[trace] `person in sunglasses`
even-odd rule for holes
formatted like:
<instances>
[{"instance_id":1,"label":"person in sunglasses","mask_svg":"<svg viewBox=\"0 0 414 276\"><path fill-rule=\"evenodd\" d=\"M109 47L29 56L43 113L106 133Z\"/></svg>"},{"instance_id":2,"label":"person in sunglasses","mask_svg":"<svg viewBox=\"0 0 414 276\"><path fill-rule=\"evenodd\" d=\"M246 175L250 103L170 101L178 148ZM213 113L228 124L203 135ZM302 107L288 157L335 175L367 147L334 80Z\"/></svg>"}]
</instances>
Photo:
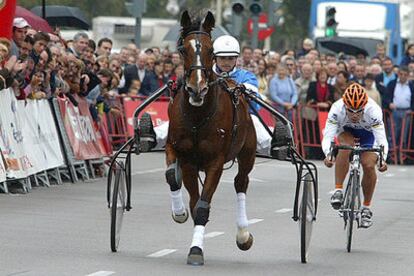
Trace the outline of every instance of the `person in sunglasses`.
<instances>
[{"instance_id":1,"label":"person in sunglasses","mask_svg":"<svg viewBox=\"0 0 414 276\"><path fill-rule=\"evenodd\" d=\"M332 167L335 162L335 191L331 198L331 205L336 210L340 208L343 197L343 183L349 170L349 151L340 151L334 160L330 155L330 151L331 143L336 136L339 144L353 146L357 137L361 147L384 146L383 163L378 163L378 154L371 152L362 153L361 160L363 171L362 185L364 198L361 214L361 227L366 228L372 226L372 219L371 202L377 180L375 168L377 163L383 164L377 169L381 172L387 171L387 166L385 161L388 151L388 147L383 120L383 115L381 107L373 100L368 97L364 87L357 83L351 83L346 89L341 99L335 102L330 109L323 134L322 147L324 153L326 157L323 163L328 167Z\"/></svg>"}]
</instances>

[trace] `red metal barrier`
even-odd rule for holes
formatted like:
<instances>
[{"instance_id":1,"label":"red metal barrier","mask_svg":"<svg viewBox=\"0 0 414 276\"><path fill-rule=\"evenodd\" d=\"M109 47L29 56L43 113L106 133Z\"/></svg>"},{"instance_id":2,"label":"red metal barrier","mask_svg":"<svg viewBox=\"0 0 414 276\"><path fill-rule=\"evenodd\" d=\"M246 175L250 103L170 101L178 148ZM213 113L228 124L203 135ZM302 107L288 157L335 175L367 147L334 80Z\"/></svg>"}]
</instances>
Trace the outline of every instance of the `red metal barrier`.
<instances>
[{"instance_id":1,"label":"red metal barrier","mask_svg":"<svg viewBox=\"0 0 414 276\"><path fill-rule=\"evenodd\" d=\"M395 126L391 111L383 109L383 119L386 133L388 142L389 144L389 151L388 155L389 155L394 164L398 164L398 147L396 142L395 133Z\"/></svg>"},{"instance_id":2,"label":"red metal barrier","mask_svg":"<svg viewBox=\"0 0 414 276\"><path fill-rule=\"evenodd\" d=\"M292 108L294 109L291 109L291 117L286 109L282 112L281 113L292 122L294 138L295 144L296 144L299 151L300 151L300 142L299 138L298 121L297 111L296 108ZM276 121L276 118L269 112L263 108L262 107L259 111L260 116L261 116L267 125L273 129L275 125ZM276 103L272 103L272 106L274 106L276 110L280 111L281 110L281 106Z\"/></svg>"},{"instance_id":3,"label":"red metal barrier","mask_svg":"<svg viewBox=\"0 0 414 276\"><path fill-rule=\"evenodd\" d=\"M301 154L305 159L307 154L306 148L317 148L322 149L321 144L323 128L324 128L327 116L328 109L324 108L320 108L315 105L299 105L297 114L298 114L299 137L301 148ZM315 116L309 116L311 110L307 110L310 108L315 111ZM307 112L308 116L304 116ZM311 119L308 117L315 117Z\"/></svg>"},{"instance_id":4,"label":"red metal barrier","mask_svg":"<svg viewBox=\"0 0 414 276\"><path fill-rule=\"evenodd\" d=\"M404 164L404 161L408 159L413 160L414 160L414 141L413 137L414 119L414 112L410 112L405 115L405 116L402 123L401 136L399 148L400 154L400 164ZM405 136L407 136L407 143L404 145L403 141ZM406 127L407 123L407 120L409 120L408 128Z\"/></svg>"},{"instance_id":5,"label":"red metal barrier","mask_svg":"<svg viewBox=\"0 0 414 276\"><path fill-rule=\"evenodd\" d=\"M108 129L108 133L112 146L117 147L121 146L128 140L128 136L125 117L125 112L123 106L123 97L118 96L112 99L112 106L114 106L120 110L119 114L113 114L110 112L106 114L106 117Z\"/></svg>"}]
</instances>

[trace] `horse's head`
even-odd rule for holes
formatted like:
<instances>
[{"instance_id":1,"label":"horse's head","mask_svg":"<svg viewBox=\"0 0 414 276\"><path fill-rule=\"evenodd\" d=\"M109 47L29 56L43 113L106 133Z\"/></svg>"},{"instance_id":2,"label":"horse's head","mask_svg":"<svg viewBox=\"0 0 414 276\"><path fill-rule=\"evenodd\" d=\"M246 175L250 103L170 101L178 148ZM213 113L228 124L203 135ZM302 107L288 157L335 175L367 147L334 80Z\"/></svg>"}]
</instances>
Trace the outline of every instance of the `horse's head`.
<instances>
[{"instance_id":1,"label":"horse's head","mask_svg":"<svg viewBox=\"0 0 414 276\"><path fill-rule=\"evenodd\" d=\"M204 102L204 98L208 91L209 81L212 77L213 47L211 39L211 32L214 27L215 21L214 17L211 12L208 12L204 19L198 18L192 20L187 11L184 11L181 18L181 36L178 45L178 49L184 59L185 81L185 89L189 95L189 101L192 106L201 106Z\"/></svg>"}]
</instances>

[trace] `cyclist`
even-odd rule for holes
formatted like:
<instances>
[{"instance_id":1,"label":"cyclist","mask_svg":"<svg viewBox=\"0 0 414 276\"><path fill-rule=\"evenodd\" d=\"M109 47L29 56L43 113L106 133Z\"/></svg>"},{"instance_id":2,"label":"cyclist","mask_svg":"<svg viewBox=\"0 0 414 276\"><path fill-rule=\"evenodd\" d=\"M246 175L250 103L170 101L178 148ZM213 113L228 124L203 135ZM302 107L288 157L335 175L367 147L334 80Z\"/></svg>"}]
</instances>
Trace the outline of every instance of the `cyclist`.
<instances>
[{"instance_id":1,"label":"cyclist","mask_svg":"<svg viewBox=\"0 0 414 276\"><path fill-rule=\"evenodd\" d=\"M341 205L343 197L343 183L349 169L349 157L350 151L340 150L335 160L330 155L330 149L331 143L336 136L340 144L353 146L357 137L361 147L373 147L373 145L384 145L383 159L378 169L381 173L387 170L387 166L385 161L388 150L388 145L385 132L381 107L369 98L364 88L357 83L352 83L346 89L341 99L340 99L333 104L330 110L323 134L322 148L326 156L323 163L328 167L332 167L335 162L335 191L331 198L331 204L334 209L339 209ZM361 163L363 170L362 186L364 198L361 213L361 227L366 228L372 226L372 219L371 202L377 179L375 168L378 161L378 154L371 152L364 152L361 156Z\"/></svg>"}]
</instances>

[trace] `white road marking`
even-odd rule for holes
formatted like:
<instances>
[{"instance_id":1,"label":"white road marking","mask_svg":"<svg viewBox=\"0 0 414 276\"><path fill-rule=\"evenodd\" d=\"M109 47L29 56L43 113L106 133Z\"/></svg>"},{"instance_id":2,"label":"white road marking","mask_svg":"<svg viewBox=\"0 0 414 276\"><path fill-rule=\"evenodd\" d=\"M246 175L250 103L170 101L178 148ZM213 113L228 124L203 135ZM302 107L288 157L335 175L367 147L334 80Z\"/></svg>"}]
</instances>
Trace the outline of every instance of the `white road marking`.
<instances>
[{"instance_id":1,"label":"white road marking","mask_svg":"<svg viewBox=\"0 0 414 276\"><path fill-rule=\"evenodd\" d=\"M211 232L204 235L205 240L206 239L213 238L224 234L224 232Z\"/></svg>"},{"instance_id":2,"label":"white road marking","mask_svg":"<svg viewBox=\"0 0 414 276\"><path fill-rule=\"evenodd\" d=\"M86 276L106 276L111 275L116 273L112 271L98 271L96 272L95 272L91 274L87 274Z\"/></svg>"},{"instance_id":3,"label":"white road marking","mask_svg":"<svg viewBox=\"0 0 414 276\"><path fill-rule=\"evenodd\" d=\"M405 168L399 168L398 171L402 172L406 172L408 170Z\"/></svg>"},{"instance_id":4,"label":"white road marking","mask_svg":"<svg viewBox=\"0 0 414 276\"><path fill-rule=\"evenodd\" d=\"M281 208L283 209L276 210L275 213L287 213L292 211L292 209L288 208Z\"/></svg>"},{"instance_id":5,"label":"white road marking","mask_svg":"<svg viewBox=\"0 0 414 276\"><path fill-rule=\"evenodd\" d=\"M392 173L388 173L384 175L386 176L384 177L392 177L396 175Z\"/></svg>"},{"instance_id":6,"label":"white road marking","mask_svg":"<svg viewBox=\"0 0 414 276\"><path fill-rule=\"evenodd\" d=\"M174 249L164 249L159 251L158 251L147 256L147 257L151 257L156 258L164 256L172 253L178 250Z\"/></svg>"},{"instance_id":7,"label":"white road marking","mask_svg":"<svg viewBox=\"0 0 414 276\"><path fill-rule=\"evenodd\" d=\"M251 219L247 221L249 222L248 223L249 225L257 223L263 221L263 219Z\"/></svg>"},{"instance_id":8,"label":"white road marking","mask_svg":"<svg viewBox=\"0 0 414 276\"><path fill-rule=\"evenodd\" d=\"M165 171L165 168L158 168L154 169L147 170L141 171L139 171L131 173L132 177L134 175L138 175L152 173L161 172Z\"/></svg>"},{"instance_id":9,"label":"white road marking","mask_svg":"<svg viewBox=\"0 0 414 276\"><path fill-rule=\"evenodd\" d=\"M249 178L250 183L251 182L254 182L265 183L266 181L260 179L254 178ZM232 179L223 179L221 180L220 181L220 182L227 183L234 183L234 180Z\"/></svg>"}]
</instances>

